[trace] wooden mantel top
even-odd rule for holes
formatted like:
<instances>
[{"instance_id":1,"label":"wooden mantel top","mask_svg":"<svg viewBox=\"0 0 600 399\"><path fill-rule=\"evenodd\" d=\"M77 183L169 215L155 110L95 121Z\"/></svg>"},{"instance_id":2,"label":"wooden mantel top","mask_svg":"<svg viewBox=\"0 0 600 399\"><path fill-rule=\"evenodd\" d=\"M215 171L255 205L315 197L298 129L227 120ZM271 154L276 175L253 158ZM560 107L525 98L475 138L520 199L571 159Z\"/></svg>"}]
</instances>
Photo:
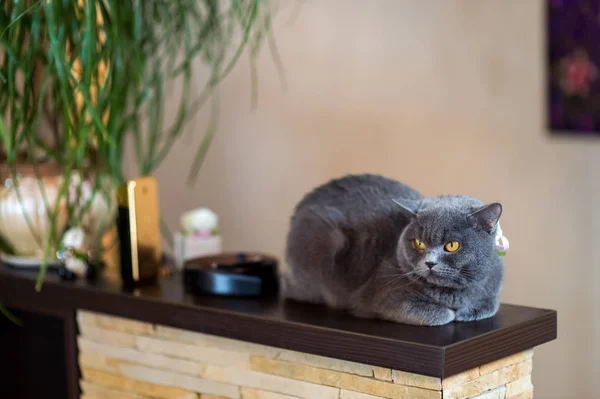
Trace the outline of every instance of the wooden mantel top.
<instances>
[{"instance_id":1,"label":"wooden mantel top","mask_svg":"<svg viewBox=\"0 0 600 399\"><path fill-rule=\"evenodd\" d=\"M53 273L49 273L42 291L38 293L33 289L37 272L16 270L0 264L0 302L8 306L51 315L83 309L210 334L298 351L443 378L556 339L557 333L557 316L555 311L503 304L497 315L492 319L467 323L454 323L439 327L424 327L404 325L378 320L357 319L345 313L328 309L322 306L302 304L276 299L235 299L193 296L185 291L180 274L161 280L157 286L145 287L132 292L124 291L117 280L104 276L93 283L82 280L75 282L63 282Z\"/></svg>"}]
</instances>

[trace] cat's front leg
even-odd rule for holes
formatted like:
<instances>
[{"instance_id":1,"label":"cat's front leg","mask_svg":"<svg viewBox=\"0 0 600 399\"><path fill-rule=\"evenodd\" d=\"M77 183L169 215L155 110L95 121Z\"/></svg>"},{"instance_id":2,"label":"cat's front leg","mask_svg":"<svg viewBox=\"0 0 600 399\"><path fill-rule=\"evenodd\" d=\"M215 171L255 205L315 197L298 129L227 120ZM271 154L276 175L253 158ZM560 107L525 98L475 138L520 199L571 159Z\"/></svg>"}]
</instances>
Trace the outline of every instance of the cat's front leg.
<instances>
[{"instance_id":1,"label":"cat's front leg","mask_svg":"<svg viewBox=\"0 0 600 399\"><path fill-rule=\"evenodd\" d=\"M473 305L461 308L456 311L456 320L464 322L486 319L491 317L495 315L499 307L499 301L494 298L490 299L487 299L473 304Z\"/></svg>"},{"instance_id":2,"label":"cat's front leg","mask_svg":"<svg viewBox=\"0 0 600 399\"><path fill-rule=\"evenodd\" d=\"M418 325L424 325L435 326L447 324L455 320L455 313L453 310L443 306L419 300L411 300L403 302L399 307L389 307L380 312L381 316L386 319L397 322Z\"/></svg>"}]
</instances>

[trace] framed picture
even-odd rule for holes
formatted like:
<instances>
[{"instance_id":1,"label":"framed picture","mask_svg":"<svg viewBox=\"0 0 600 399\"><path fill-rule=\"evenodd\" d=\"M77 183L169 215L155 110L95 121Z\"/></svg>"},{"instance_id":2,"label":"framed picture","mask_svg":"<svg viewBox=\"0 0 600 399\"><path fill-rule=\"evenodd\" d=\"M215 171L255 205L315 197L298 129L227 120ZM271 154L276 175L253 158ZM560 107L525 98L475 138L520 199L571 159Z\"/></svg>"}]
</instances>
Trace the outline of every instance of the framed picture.
<instances>
[{"instance_id":1,"label":"framed picture","mask_svg":"<svg viewBox=\"0 0 600 399\"><path fill-rule=\"evenodd\" d=\"M600 0L546 0L548 74L547 72L548 96L547 110L548 126L553 134L574 135L600 135Z\"/></svg>"}]
</instances>

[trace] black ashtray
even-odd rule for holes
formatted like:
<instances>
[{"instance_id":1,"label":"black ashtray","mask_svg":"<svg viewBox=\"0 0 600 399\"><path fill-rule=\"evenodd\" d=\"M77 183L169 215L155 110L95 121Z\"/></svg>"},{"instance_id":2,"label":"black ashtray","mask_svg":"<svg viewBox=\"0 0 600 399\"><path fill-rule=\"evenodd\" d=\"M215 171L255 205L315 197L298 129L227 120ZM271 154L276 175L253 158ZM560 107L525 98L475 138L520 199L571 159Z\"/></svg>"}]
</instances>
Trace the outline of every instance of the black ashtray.
<instances>
[{"instance_id":1,"label":"black ashtray","mask_svg":"<svg viewBox=\"0 0 600 399\"><path fill-rule=\"evenodd\" d=\"M278 261L273 257L266 255L254 253L239 253L235 254L226 254L196 258L185 262L183 275L186 288L195 294L202 294L239 297L254 297L275 295L278 291Z\"/></svg>"}]
</instances>

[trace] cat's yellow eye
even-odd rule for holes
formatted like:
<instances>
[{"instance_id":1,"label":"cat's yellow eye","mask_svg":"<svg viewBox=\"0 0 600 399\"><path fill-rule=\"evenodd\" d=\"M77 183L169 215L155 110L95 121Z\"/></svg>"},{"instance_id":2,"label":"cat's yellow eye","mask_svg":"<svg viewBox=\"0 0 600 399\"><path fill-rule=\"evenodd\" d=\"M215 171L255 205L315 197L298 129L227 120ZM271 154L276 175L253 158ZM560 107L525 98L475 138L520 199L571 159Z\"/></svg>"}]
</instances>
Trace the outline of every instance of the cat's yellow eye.
<instances>
[{"instance_id":1,"label":"cat's yellow eye","mask_svg":"<svg viewBox=\"0 0 600 399\"><path fill-rule=\"evenodd\" d=\"M417 239L415 239L414 242L414 247L418 250L422 251L425 250L425 245L421 240Z\"/></svg>"},{"instance_id":2,"label":"cat's yellow eye","mask_svg":"<svg viewBox=\"0 0 600 399\"><path fill-rule=\"evenodd\" d=\"M445 251L450 252L456 252L460 247L460 243L457 241L449 241L451 242L447 242L444 246Z\"/></svg>"}]
</instances>

